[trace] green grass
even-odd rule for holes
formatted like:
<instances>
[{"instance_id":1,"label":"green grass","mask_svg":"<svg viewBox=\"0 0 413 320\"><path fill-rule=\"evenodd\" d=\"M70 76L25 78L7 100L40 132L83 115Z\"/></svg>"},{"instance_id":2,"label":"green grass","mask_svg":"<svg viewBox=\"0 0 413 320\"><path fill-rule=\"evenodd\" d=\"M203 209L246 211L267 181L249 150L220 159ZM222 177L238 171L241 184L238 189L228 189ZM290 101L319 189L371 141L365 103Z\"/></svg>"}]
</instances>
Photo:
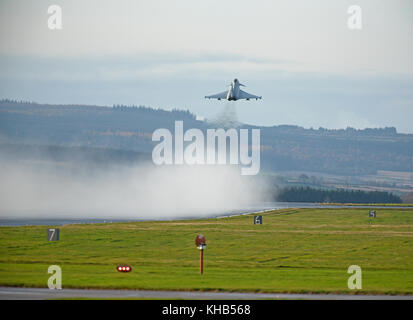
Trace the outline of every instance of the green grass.
<instances>
[{"instance_id":1,"label":"green grass","mask_svg":"<svg viewBox=\"0 0 413 320\"><path fill-rule=\"evenodd\" d=\"M254 225L252 215L215 219L101 224L68 225L60 227L60 242L46 242L46 226L0 227L0 285L47 287L48 266L55 264L62 267L62 283L64 288L106 288L184 290L242 291L263 292L288 292L413 294L413 210L396 208L377 209L377 219L368 219L368 210L359 208L343 209L287 209L263 213L263 225ZM360 265L363 273L363 289L354 291L347 288L347 268L352 264ZM200 233L205 234L207 241L204 276L199 274L199 252L194 245L194 237ZM134 268L132 273L117 273L116 264L128 263Z\"/></svg>"}]
</instances>

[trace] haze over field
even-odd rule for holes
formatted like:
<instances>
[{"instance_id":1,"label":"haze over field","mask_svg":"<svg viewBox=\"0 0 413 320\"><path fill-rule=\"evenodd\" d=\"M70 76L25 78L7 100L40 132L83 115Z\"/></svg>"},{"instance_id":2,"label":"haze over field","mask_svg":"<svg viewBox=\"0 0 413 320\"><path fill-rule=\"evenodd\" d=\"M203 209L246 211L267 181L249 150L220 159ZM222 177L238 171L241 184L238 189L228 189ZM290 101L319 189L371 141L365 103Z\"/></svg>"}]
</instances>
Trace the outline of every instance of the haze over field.
<instances>
[{"instance_id":1,"label":"haze over field","mask_svg":"<svg viewBox=\"0 0 413 320\"><path fill-rule=\"evenodd\" d=\"M94 164L85 162L79 166L58 164L45 160L34 162L0 162L0 218L63 219L159 219L191 217L200 217L248 207L263 200L265 193L263 184L258 185L241 176L238 168L223 166L176 166L156 167L152 165L116 166L101 168L96 168Z\"/></svg>"}]
</instances>

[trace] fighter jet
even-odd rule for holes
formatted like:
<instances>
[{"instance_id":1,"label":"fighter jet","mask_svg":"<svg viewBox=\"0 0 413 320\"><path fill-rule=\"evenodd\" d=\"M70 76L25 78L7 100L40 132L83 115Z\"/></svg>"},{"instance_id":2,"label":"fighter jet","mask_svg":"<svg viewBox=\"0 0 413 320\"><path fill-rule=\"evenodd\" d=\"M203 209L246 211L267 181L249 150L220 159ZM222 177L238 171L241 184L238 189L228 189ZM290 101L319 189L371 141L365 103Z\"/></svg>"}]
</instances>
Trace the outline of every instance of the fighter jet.
<instances>
[{"instance_id":1,"label":"fighter jet","mask_svg":"<svg viewBox=\"0 0 413 320\"><path fill-rule=\"evenodd\" d=\"M230 89L226 91L216 94L208 96L205 96L205 98L210 99L219 99L217 100L225 99L229 101L234 101L242 99L250 100L251 99L255 99L257 100L263 98L260 96L252 95L240 89L240 86L245 86L238 81L238 79L234 79L230 86Z\"/></svg>"}]
</instances>

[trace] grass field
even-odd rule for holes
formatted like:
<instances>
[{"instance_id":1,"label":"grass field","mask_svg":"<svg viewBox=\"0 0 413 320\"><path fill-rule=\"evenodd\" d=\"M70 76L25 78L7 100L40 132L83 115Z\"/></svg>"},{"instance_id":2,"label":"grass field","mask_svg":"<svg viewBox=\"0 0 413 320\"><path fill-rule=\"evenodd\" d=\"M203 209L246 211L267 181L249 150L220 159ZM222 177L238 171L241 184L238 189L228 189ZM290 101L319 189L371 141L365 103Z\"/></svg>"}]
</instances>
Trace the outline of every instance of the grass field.
<instances>
[{"instance_id":1,"label":"grass field","mask_svg":"<svg viewBox=\"0 0 413 320\"><path fill-rule=\"evenodd\" d=\"M47 287L48 265L61 265L63 287L192 290L283 292L309 292L413 294L413 210L396 208L378 209L376 219L368 219L368 209L287 209L263 213L263 225L254 225L252 215L214 219L101 224L86 224L60 226L60 242L48 242L46 238L46 226L0 227L0 285ZM348 267L354 264L362 268L362 290L351 290L347 289ZM204 276L199 274L199 250L195 248L194 239L198 233L205 234L207 241ZM133 273L117 273L116 266L121 263L133 265Z\"/></svg>"}]
</instances>

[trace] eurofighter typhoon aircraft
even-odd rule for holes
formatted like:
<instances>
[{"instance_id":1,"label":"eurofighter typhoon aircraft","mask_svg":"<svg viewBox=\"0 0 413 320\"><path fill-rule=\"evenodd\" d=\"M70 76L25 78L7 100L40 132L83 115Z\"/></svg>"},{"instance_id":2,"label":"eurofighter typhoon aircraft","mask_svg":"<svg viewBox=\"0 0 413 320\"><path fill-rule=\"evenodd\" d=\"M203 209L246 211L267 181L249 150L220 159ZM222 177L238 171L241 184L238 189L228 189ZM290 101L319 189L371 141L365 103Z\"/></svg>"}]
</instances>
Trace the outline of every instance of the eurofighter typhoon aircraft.
<instances>
[{"instance_id":1,"label":"eurofighter typhoon aircraft","mask_svg":"<svg viewBox=\"0 0 413 320\"><path fill-rule=\"evenodd\" d=\"M234 101L242 99L250 100L251 99L255 99L257 100L263 98L260 96L258 96L250 94L240 89L240 86L245 86L239 82L238 79L234 79L230 86L230 89L226 91L216 94L208 96L205 96L205 98L210 99L219 99L217 100L225 99L229 101Z\"/></svg>"}]
</instances>

